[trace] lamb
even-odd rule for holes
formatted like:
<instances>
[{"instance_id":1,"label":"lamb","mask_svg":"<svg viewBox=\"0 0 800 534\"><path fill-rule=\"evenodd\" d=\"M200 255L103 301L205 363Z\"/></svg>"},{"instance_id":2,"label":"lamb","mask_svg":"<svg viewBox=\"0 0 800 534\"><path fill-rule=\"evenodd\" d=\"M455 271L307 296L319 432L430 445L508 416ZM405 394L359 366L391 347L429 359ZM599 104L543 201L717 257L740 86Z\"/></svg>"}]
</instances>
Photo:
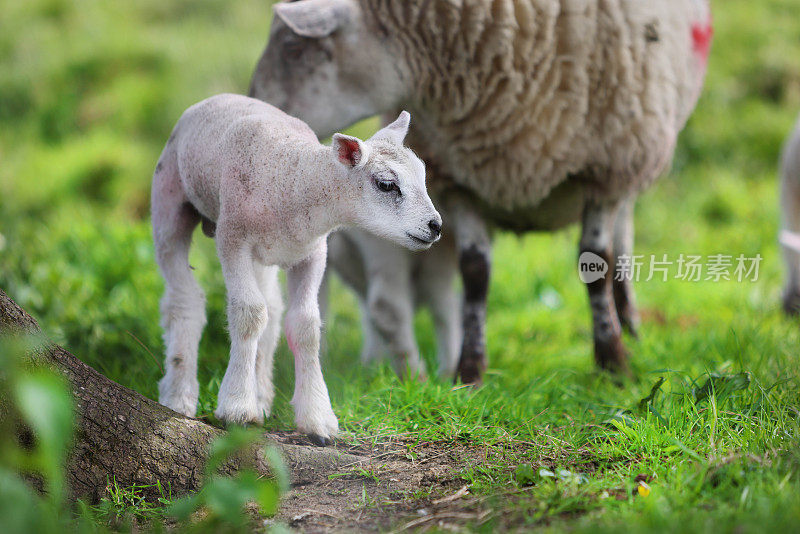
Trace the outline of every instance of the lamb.
<instances>
[{"instance_id":1,"label":"lamb","mask_svg":"<svg viewBox=\"0 0 800 534\"><path fill-rule=\"evenodd\" d=\"M193 230L202 219L204 231L215 239L227 291L227 311L231 343L230 361L219 390L216 417L227 423L261 422L270 412L273 397L272 362L280 330L282 303L277 277L279 267L286 269L289 302L286 320L287 341L295 357L296 380L293 401L297 428L318 445L326 445L338 431L338 421L331 407L319 360L320 315L316 297L325 267L327 234L340 226L355 226L413 250L425 250L440 238L441 220L426 191L424 163L402 144L411 118L406 111L367 141L341 134L333 135L332 148L321 145L308 125L261 101L238 95L223 94L209 98L189 108L177 123L154 172L152 192L152 222L157 262L167 287L160 307L166 348L166 372L159 384L159 402L187 416L194 416L198 397L197 366L198 343L205 323L204 296L191 271L187 258Z\"/></svg>"},{"instance_id":2,"label":"lamb","mask_svg":"<svg viewBox=\"0 0 800 534\"><path fill-rule=\"evenodd\" d=\"M636 197L662 173L671 160L677 137L696 103L703 84L712 31L708 0L448 0L303 0L277 4L270 39L253 76L250 94L305 119L320 137L365 117L403 107L419 113L424 119L415 122L412 145L449 179L429 186L441 198L456 240L464 291L462 347L458 373L463 382L478 381L486 364L483 324L491 263L488 224L517 231L554 230L581 220L580 252L592 251L613 267L618 256L630 253L631 208ZM627 355L622 342L619 311L631 306L623 286L616 292L610 275L587 285L592 314L595 360L603 368L626 370Z\"/></svg>"},{"instance_id":3,"label":"lamb","mask_svg":"<svg viewBox=\"0 0 800 534\"><path fill-rule=\"evenodd\" d=\"M364 341L360 359L364 364L388 358L399 376L404 376L408 370L416 376L425 376L427 372L414 336L413 325L415 308L428 307L436 332L438 371L441 376L452 378L457 367L462 337L460 317L460 298L454 284L458 268L455 242L450 234L445 234L437 245L425 253L409 253L391 243L358 229L349 229L330 234L328 245L328 264L357 295L361 309L363 335Z\"/></svg>"},{"instance_id":4,"label":"lamb","mask_svg":"<svg viewBox=\"0 0 800 534\"><path fill-rule=\"evenodd\" d=\"M794 130L787 141L783 151L781 170L781 186L782 230L780 236L787 273L783 294L783 306L786 313L790 315L800 315L800 117Z\"/></svg>"}]
</instances>

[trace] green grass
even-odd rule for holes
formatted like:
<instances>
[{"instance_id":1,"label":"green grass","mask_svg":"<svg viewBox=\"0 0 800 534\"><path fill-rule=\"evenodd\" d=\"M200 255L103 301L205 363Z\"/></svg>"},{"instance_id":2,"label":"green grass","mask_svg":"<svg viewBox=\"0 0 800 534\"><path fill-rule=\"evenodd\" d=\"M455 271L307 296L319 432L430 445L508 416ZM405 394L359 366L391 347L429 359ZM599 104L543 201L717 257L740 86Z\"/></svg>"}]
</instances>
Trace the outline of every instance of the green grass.
<instances>
[{"instance_id":1,"label":"green grass","mask_svg":"<svg viewBox=\"0 0 800 534\"><path fill-rule=\"evenodd\" d=\"M641 198L636 210L637 255L726 254L764 257L757 282L642 281L635 286L645 319L639 341L627 339L637 380L620 384L593 369L588 304L575 270L577 229L546 235L497 235L489 306L488 335L490 366L484 388L452 390L449 383L433 380L423 383L398 381L386 365L363 369L357 362L361 338L356 299L334 283L325 373L335 410L347 437L362 440L405 432L422 440L453 440L494 450L493 460L462 473L474 493L487 496L497 511L480 529L540 524L554 530L785 530L800 528L799 328L780 314L781 261L776 241L778 215L776 165L780 147L800 108L800 20L794 0L714 2L716 32L706 90L680 142L673 170ZM148 217L149 179L161 148L181 110L205 96L224 91L243 92L267 35L269 6L259 1L118 2L49 0L1 1L4 24L0 43L0 286L38 318L51 337L110 377L155 399L162 352L157 310L162 286L153 257ZM209 322L200 348L201 415L211 414L227 358L223 286L212 242L198 233L191 261L208 295ZM277 395L271 428L291 429L292 358L284 342L277 353ZM748 388L695 399L710 373L750 375ZM433 364L434 342L429 317L423 313L416 322L422 353ZM518 465L530 465L535 484L512 494ZM584 474L580 482L538 476L540 468ZM647 475L652 492L647 498L631 496L638 474ZM659 378L666 379L652 402L639 406ZM374 122L355 128L364 135Z\"/></svg>"}]
</instances>

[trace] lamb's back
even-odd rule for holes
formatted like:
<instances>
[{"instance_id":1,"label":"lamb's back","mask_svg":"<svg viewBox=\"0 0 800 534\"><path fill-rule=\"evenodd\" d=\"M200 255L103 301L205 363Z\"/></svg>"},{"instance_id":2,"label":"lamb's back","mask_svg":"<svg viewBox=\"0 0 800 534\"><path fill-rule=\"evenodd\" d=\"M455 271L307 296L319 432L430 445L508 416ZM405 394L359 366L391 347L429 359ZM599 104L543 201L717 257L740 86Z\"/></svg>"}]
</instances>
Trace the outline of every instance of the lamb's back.
<instances>
[{"instance_id":1,"label":"lamb's back","mask_svg":"<svg viewBox=\"0 0 800 534\"><path fill-rule=\"evenodd\" d=\"M256 167L267 165L279 165L281 160L288 159L298 144L310 144L318 142L313 131L303 122L266 103L246 96L230 94L222 94L211 97L192 106L185 111L175 128L171 141L175 146L178 168L184 191L190 202L207 218L216 221L219 215L220 189L231 173L250 173Z\"/></svg>"}]
</instances>

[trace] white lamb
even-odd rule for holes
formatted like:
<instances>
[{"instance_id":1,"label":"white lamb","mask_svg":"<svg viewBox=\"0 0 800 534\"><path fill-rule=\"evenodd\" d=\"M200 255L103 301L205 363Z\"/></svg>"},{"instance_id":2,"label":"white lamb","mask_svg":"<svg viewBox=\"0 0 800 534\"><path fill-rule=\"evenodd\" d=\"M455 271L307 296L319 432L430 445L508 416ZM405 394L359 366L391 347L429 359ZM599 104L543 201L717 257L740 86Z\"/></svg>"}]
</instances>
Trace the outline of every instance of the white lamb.
<instances>
[{"instance_id":1,"label":"white lamb","mask_svg":"<svg viewBox=\"0 0 800 534\"><path fill-rule=\"evenodd\" d=\"M160 403L189 416L194 416L198 397L197 366L198 343L205 323L204 296L192 274L188 256L193 230L202 219L204 232L215 238L227 291L227 310L231 344L230 361L220 387L216 417L234 423L259 422L270 413L273 398L272 361L279 334L282 305L277 279L277 267L286 268L289 301L286 322L287 341L295 356L296 384L293 398L297 427L319 445L327 444L339 430L319 364L320 319L317 296L325 266L327 234L340 226L357 226L415 251L429 248L440 236L441 220L426 191L424 164L402 144L410 121L406 112L366 141L342 134L333 135L333 148L321 145L308 125L259 100L237 95L217 95L190 107L177 123L155 169L152 192L152 220L157 262L167 285L160 309L166 347L166 372L159 384Z\"/></svg>"},{"instance_id":2,"label":"white lamb","mask_svg":"<svg viewBox=\"0 0 800 534\"><path fill-rule=\"evenodd\" d=\"M484 324L490 267L489 224L518 231L557 229L581 221L580 251L597 253L613 269L618 257L631 254L631 208L636 196L661 174L671 160L677 137L695 105L703 84L712 32L708 0L301 0L276 4L270 39L252 79L251 94L306 120L318 135L325 136L362 118L404 107L422 115L412 131L413 147L441 170L442 183L428 185L438 193L455 237L464 292L462 347L458 373L464 382L478 381L486 364ZM627 357L621 338L621 322L630 303L630 284L614 285L610 275L587 285L594 328L595 359L600 367L626 369Z\"/></svg>"},{"instance_id":3,"label":"white lamb","mask_svg":"<svg viewBox=\"0 0 800 534\"><path fill-rule=\"evenodd\" d=\"M785 145L782 158L781 175L781 186L782 228L780 239L787 271L783 297L783 306L786 313L792 315L800 314L800 118Z\"/></svg>"}]
</instances>

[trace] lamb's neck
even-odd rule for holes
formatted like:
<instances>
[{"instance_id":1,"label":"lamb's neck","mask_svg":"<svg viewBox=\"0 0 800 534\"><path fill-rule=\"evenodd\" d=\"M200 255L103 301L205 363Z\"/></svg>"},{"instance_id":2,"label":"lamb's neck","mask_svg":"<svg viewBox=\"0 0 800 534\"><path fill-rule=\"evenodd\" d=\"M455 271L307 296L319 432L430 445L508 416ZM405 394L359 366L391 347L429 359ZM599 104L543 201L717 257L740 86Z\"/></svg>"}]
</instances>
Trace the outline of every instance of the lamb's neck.
<instances>
[{"instance_id":1,"label":"lamb's neck","mask_svg":"<svg viewBox=\"0 0 800 534\"><path fill-rule=\"evenodd\" d=\"M359 198L358 185L354 183L343 166L336 163L331 154L331 147L320 145L314 149L312 156L312 167L314 171L313 182L306 187L303 198L305 205L314 234L324 235L342 226L351 226L356 223L356 204Z\"/></svg>"}]
</instances>

